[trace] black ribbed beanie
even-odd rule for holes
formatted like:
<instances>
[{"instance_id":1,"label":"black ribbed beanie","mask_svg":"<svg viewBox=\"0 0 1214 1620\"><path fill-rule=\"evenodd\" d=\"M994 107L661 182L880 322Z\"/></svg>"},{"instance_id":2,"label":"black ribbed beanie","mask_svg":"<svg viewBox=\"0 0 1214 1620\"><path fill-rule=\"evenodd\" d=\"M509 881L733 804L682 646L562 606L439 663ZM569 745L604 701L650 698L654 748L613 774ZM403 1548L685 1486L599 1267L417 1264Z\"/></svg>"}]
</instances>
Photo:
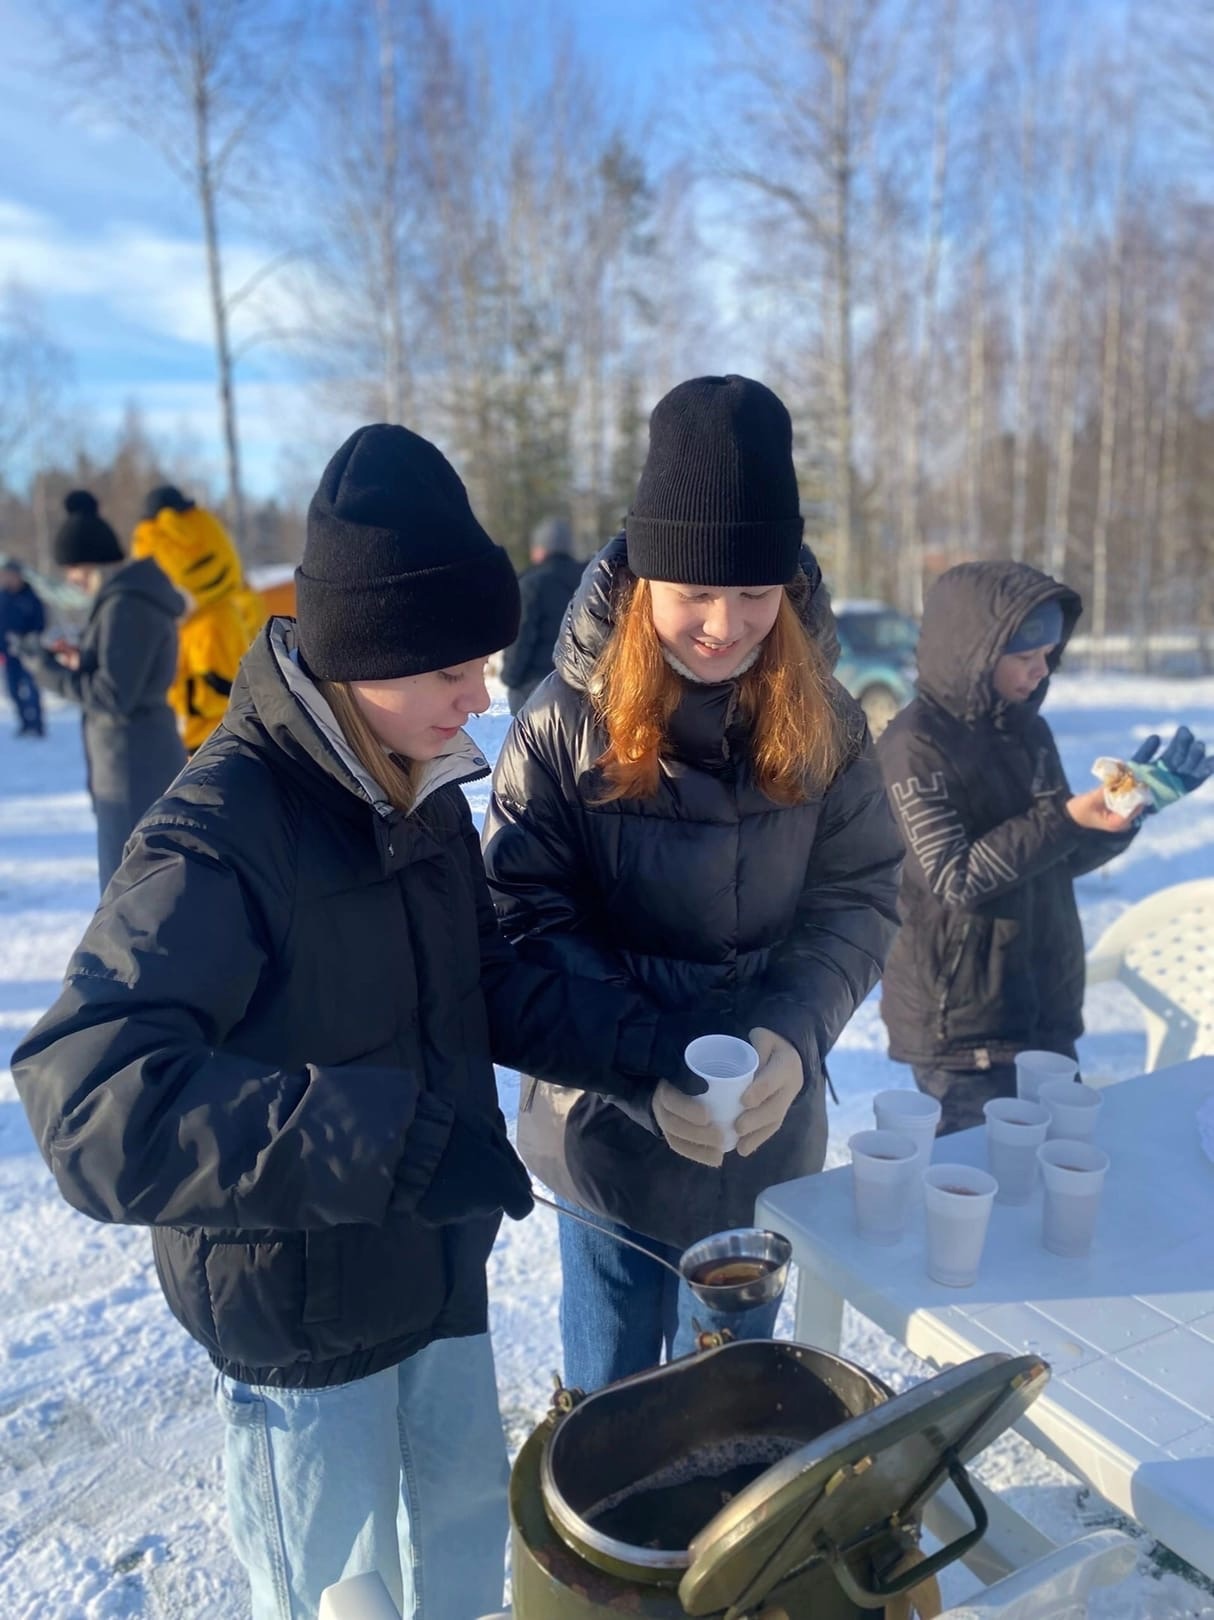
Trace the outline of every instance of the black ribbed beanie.
<instances>
[{"instance_id":1,"label":"black ribbed beanie","mask_svg":"<svg viewBox=\"0 0 1214 1620\"><path fill-rule=\"evenodd\" d=\"M792 449L792 424L786 407L767 386L743 376L694 378L673 388L656 406L651 416L649 450L626 526L628 565L638 577L693 585L758 586L789 582L798 569L803 527Z\"/></svg>"},{"instance_id":2,"label":"black ribbed beanie","mask_svg":"<svg viewBox=\"0 0 1214 1620\"><path fill-rule=\"evenodd\" d=\"M505 551L488 537L472 511L464 485L440 450L402 426L378 424L359 428L335 453L309 506L304 557L296 575L299 647L302 660L316 678L338 681L391 679L458 665L505 647L518 636L520 601L516 574Z\"/></svg>"},{"instance_id":3,"label":"black ribbed beanie","mask_svg":"<svg viewBox=\"0 0 1214 1620\"><path fill-rule=\"evenodd\" d=\"M114 529L100 516L97 499L87 490L74 490L65 497L64 505L68 515L56 533L52 549L55 562L61 567L110 565L126 559Z\"/></svg>"}]
</instances>

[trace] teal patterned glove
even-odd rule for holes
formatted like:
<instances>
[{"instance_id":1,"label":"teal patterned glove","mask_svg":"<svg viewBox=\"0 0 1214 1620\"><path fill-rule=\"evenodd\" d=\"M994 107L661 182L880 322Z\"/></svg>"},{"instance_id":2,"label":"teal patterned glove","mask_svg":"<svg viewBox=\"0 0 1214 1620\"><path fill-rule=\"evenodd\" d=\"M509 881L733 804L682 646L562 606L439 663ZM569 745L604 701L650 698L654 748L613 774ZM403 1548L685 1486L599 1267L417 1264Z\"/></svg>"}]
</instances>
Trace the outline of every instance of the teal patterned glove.
<instances>
[{"instance_id":1,"label":"teal patterned glove","mask_svg":"<svg viewBox=\"0 0 1214 1620\"><path fill-rule=\"evenodd\" d=\"M1188 727L1180 725L1162 755L1157 756L1161 740L1157 735L1149 736L1132 757L1131 766L1136 780L1149 789L1151 797L1144 813L1154 813L1177 801L1203 784L1214 772L1214 758L1207 758L1205 744L1194 736Z\"/></svg>"}]
</instances>

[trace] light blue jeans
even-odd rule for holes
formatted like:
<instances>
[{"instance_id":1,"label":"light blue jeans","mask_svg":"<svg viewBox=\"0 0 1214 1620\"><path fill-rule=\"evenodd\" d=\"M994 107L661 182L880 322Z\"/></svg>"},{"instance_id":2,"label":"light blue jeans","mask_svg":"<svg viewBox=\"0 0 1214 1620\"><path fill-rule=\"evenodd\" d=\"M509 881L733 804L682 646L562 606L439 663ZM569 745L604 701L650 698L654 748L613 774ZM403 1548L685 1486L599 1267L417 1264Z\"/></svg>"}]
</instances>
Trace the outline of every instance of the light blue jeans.
<instances>
[{"instance_id":1,"label":"light blue jeans","mask_svg":"<svg viewBox=\"0 0 1214 1620\"><path fill-rule=\"evenodd\" d=\"M508 1520L506 1490L508 1471L490 1339L485 1335L436 1342L399 1365L358 1381L318 1391L245 1385L220 1374L215 1395L225 1423L225 1467L232 1540L251 1580L253 1620L315 1620L324 1588L350 1576L377 1570L406 1620L464 1620L501 1609Z\"/></svg>"}]
</instances>

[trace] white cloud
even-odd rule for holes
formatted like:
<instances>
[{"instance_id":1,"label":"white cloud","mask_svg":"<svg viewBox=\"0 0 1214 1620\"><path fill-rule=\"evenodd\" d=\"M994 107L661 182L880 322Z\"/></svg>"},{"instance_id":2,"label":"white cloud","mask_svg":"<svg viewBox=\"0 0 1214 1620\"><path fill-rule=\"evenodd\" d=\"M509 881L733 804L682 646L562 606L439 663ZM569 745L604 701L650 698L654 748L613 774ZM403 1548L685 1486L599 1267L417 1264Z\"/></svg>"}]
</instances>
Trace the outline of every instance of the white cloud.
<instances>
[{"instance_id":1,"label":"white cloud","mask_svg":"<svg viewBox=\"0 0 1214 1620\"><path fill-rule=\"evenodd\" d=\"M0 282L18 279L44 299L69 298L93 301L99 321L106 314L157 336L193 346L210 347L213 335L205 256L201 239L162 234L140 225L112 224L85 236L25 204L0 198ZM286 287L269 275L232 323L235 340L271 321L281 327L289 326L296 313ZM248 243L233 242L224 248L224 273L230 294L267 265L273 254Z\"/></svg>"}]
</instances>

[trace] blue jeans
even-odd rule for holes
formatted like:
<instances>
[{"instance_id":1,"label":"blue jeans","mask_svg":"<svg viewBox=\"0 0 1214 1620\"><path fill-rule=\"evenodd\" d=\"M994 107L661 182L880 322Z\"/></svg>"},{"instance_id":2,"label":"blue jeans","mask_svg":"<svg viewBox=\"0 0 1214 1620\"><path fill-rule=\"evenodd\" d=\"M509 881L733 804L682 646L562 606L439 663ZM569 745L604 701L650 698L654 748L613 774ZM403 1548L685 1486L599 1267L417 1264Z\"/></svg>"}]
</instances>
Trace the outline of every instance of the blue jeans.
<instances>
[{"instance_id":1,"label":"blue jeans","mask_svg":"<svg viewBox=\"0 0 1214 1620\"><path fill-rule=\"evenodd\" d=\"M378 1571L406 1620L463 1620L501 1609L504 1582L508 1469L489 1337L483 1335L436 1342L396 1367L335 1388L308 1390L250 1386L219 1375L215 1396L225 1423L225 1469L231 1534L251 1582L253 1620L315 1620L323 1589L355 1574Z\"/></svg>"},{"instance_id":2,"label":"blue jeans","mask_svg":"<svg viewBox=\"0 0 1214 1620\"><path fill-rule=\"evenodd\" d=\"M699 1332L726 1329L737 1339L771 1338L780 1302L733 1314L711 1311L678 1279L640 1254L572 1220L559 1221L563 1284L560 1311L565 1385L589 1391L657 1365L665 1352L668 1361L695 1351ZM646 1250L677 1265L682 1252L595 1215L590 1216L600 1225L640 1243ZM558 1198L563 1208L579 1208Z\"/></svg>"}]
</instances>

